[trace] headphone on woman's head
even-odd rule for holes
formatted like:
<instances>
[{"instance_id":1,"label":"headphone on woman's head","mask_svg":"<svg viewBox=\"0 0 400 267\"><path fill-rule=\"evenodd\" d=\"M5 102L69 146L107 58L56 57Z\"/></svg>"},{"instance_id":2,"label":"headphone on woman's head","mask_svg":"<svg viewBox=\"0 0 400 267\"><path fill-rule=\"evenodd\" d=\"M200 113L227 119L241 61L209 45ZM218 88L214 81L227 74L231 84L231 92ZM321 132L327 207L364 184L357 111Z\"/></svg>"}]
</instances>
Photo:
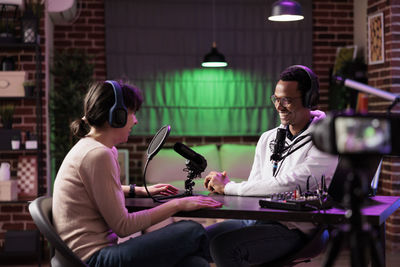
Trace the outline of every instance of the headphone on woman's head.
<instances>
[{"instance_id":1,"label":"headphone on woman's head","mask_svg":"<svg viewBox=\"0 0 400 267\"><path fill-rule=\"evenodd\" d=\"M288 68L290 68L294 67L302 70L307 73L308 78L309 76L310 82L310 88L304 94L303 103L304 107L311 108L309 109L314 108L317 106L319 98L319 89L317 77L312 70L305 66L301 65L294 65L290 67Z\"/></svg>"},{"instance_id":2,"label":"headphone on woman's head","mask_svg":"<svg viewBox=\"0 0 400 267\"><path fill-rule=\"evenodd\" d=\"M128 112L126 107L124 104L122 90L118 82L112 80L108 80L104 82L110 84L111 84L114 93L115 99L113 106L110 108L108 121L111 127L116 128L121 128L125 126L127 122L127 118Z\"/></svg>"}]
</instances>

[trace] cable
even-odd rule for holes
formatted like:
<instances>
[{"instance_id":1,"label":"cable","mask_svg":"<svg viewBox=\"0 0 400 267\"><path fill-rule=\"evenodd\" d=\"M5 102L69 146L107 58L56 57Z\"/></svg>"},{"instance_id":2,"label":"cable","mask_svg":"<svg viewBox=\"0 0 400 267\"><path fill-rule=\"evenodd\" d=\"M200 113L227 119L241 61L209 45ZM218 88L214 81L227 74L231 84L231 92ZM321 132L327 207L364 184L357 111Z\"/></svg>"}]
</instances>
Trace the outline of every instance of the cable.
<instances>
[{"instance_id":1,"label":"cable","mask_svg":"<svg viewBox=\"0 0 400 267\"><path fill-rule=\"evenodd\" d=\"M283 153L287 150L288 150L287 154L281 157L281 161L282 160L274 176L275 177L276 177L280 170L283 163L287 156L288 156L296 151L311 141L312 141L311 136L311 134L306 134L308 135L301 136L296 139L295 140L291 145L286 147L283 149ZM295 145L305 138L307 137L310 137L310 139L300 145L293 150L291 150L293 147Z\"/></svg>"},{"instance_id":2,"label":"cable","mask_svg":"<svg viewBox=\"0 0 400 267\"><path fill-rule=\"evenodd\" d=\"M147 159L145 164L143 176L143 184L147 193L148 197L150 197L155 202L161 203L165 203L167 201L162 201L152 196L149 191L147 187L146 180L146 176L147 168L149 161L149 159Z\"/></svg>"},{"instance_id":3,"label":"cable","mask_svg":"<svg viewBox=\"0 0 400 267\"><path fill-rule=\"evenodd\" d=\"M400 102L400 96L397 96L393 101L390 106L389 106L387 110L387 114L391 114L391 111L394 106L398 103Z\"/></svg>"}]
</instances>

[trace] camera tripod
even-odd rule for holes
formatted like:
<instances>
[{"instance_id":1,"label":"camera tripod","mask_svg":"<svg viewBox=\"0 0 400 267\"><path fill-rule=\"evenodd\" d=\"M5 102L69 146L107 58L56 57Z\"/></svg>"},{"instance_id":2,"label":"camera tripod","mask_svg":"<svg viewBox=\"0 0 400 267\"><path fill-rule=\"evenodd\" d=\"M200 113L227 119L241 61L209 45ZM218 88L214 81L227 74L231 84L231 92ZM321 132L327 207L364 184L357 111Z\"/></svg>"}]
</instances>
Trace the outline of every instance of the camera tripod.
<instances>
[{"instance_id":1,"label":"camera tripod","mask_svg":"<svg viewBox=\"0 0 400 267\"><path fill-rule=\"evenodd\" d=\"M346 239L349 245L351 256L351 267L362 267L367 266L369 258L368 255L371 255L372 266L384 266L383 253L382 245L386 245L380 243L375 232L370 225L364 222L361 212L362 205L367 196L368 192L366 184L367 178L363 175L362 170L363 164L368 164L368 160L359 158L358 160L352 159L348 159L349 165L354 171L348 173L345 185L345 195L343 200L343 204L348 207L345 214L346 219L348 219L348 223L344 225L335 233L328 246L325 257L322 263L322 266L327 267L333 266L342 244Z\"/></svg>"}]
</instances>

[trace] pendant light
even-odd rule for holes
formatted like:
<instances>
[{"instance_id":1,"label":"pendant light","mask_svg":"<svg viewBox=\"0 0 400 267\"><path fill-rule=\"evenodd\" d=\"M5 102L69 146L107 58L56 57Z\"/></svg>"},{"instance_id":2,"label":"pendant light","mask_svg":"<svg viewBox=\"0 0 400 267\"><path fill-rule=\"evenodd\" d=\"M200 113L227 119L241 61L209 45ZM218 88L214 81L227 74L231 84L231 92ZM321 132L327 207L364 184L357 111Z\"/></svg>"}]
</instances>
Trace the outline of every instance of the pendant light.
<instances>
[{"instance_id":1,"label":"pendant light","mask_svg":"<svg viewBox=\"0 0 400 267\"><path fill-rule=\"evenodd\" d=\"M282 22L287 21L296 21L304 19L301 6L299 3L293 0L280 0L275 2L272 6L272 14L268 19L268 20L273 21L278 21Z\"/></svg>"},{"instance_id":2,"label":"pendant light","mask_svg":"<svg viewBox=\"0 0 400 267\"><path fill-rule=\"evenodd\" d=\"M224 55L222 53L218 52L216 43L215 38L215 0L213 0L212 20L213 24L213 41L211 51L207 54L205 55L202 63L202 67L226 67L228 64L225 59Z\"/></svg>"}]
</instances>

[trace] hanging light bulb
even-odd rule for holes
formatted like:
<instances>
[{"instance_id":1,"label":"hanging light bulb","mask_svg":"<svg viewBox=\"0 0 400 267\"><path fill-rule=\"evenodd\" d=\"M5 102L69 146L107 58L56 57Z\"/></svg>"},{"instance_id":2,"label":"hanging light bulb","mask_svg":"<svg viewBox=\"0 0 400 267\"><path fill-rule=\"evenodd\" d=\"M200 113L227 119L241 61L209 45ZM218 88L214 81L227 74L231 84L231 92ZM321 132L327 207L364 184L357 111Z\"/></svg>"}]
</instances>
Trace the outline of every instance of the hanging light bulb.
<instances>
[{"instance_id":1,"label":"hanging light bulb","mask_svg":"<svg viewBox=\"0 0 400 267\"><path fill-rule=\"evenodd\" d=\"M275 2L272 6L272 14L268 19L268 20L273 21L296 21L304 19L301 6L298 2L291 0L280 0Z\"/></svg>"},{"instance_id":2,"label":"hanging light bulb","mask_svg":"<svg viewBox=\"0 0 400 267\"><path fill-rule=\"evenodd\" d=\"M226 67L228 64L225 59L224 55L218 52L216 45L216 42L214 41L210 52L204 56L204 59L202 63L202 67Z\"/></svg>"},{"instance_id":3,"label":"hanging light bulb","mask_svg":"<svg viewBox=\"0 0 400 267\"><path fill-rule=\"evenodd\" d=\"M202 67L226 67L228 64L225 59L224 55L222 53L218 52L216 43L215 38L215 0L213 0L213 11L212 15L213 27L213 41L211 51L207 54L205 55L202 63Z\"/></svg>"}]
</instances>

